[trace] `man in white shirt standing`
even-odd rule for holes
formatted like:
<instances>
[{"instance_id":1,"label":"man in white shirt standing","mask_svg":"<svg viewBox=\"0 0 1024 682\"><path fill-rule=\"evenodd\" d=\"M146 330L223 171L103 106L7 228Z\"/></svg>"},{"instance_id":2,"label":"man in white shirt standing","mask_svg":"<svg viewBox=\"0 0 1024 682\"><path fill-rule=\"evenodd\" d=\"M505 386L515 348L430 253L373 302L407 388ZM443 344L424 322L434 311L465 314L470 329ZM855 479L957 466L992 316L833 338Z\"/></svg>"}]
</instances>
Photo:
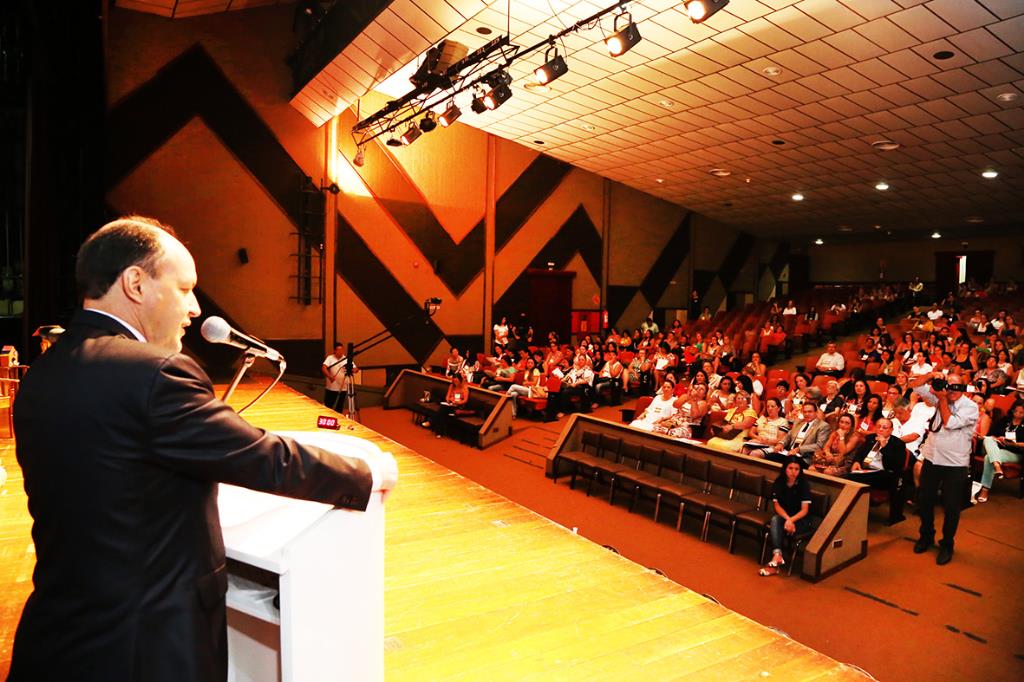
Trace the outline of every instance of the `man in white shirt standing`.
<instances>
[{"instance_id":1,"label":"man in white shirt standing","mask_svg":"<svg viewBox=\"0 0 1024 682\"><path fill-rule=\"evenodd\" d=\"M826 347L826 352L822 354L816 364L816 374L823 374L835 377L842 376L845 366L845 358L838 352L834 342L829 342Z\"/></svg>"},{"instance_id":2,"label":"man in white shirt standing","mask_svg":"<svg viewBox=\"0 0 1024 682\"><path fill-rule=\"evenodd\" d=\"M919 538L914 546L914 553L925 553L935 542L934 509L940 485L943 489L944 521L936 564L941 565L951 562L962 503L966 497L973 435L979 416L978 405L966 396L961 376L953 373L944 377L938 372L931 379L931 385L925 385L926 377L917 378L919 385L915 390L923 400L936 406L936 412L930 421L920 451L924 461L920 478L919 509L921 520Z\"/></svg>"},{"instance_id":3,"label":"man in white shirt standing","mask_svg":"<svg viewBox=\"0 0 1024 682\"><path fill-rule=\"evenodd\" d=\"M337 410L340 394L347 389L347 374L346 370L347 358L344 349L344 345L340 342L336 342L333 353L328 355L322 364L321 370L325 380L325 387L323 404L333 410ZM353 366L353 374L358 373L359 369Z\"/></svg>"}]
</instances>

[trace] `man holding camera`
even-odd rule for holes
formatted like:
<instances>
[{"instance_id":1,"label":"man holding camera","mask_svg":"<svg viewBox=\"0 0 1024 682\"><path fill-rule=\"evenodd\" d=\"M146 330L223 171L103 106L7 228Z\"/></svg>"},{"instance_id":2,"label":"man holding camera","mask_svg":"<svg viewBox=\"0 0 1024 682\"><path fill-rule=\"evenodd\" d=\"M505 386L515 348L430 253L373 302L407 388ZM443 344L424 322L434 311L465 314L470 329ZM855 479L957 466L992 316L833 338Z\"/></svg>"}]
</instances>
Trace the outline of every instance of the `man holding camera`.
<instances>
[{"instance_id":1,"label":"man holding camera","mask_svg":"<svg viewBox=\"0 0 1024 682\"><path fill-rule=\"evenodd\" d=\"M918 503L921 520L919 538L914 546L914 552L919 554L927 551L935 543L934 508L940 484L944 492L944 521L936 564L943 565L949 563L953 556L954 539L960 517L961 501L969 481L969 467L972 448L972 439L979 416L978 406L965 395L966 387L958 374L950 374L944 377L940 372L912 380L918 385L914 390L924 401L937 407L920 448L923 460Z\"/></svg>"}]
</instances>

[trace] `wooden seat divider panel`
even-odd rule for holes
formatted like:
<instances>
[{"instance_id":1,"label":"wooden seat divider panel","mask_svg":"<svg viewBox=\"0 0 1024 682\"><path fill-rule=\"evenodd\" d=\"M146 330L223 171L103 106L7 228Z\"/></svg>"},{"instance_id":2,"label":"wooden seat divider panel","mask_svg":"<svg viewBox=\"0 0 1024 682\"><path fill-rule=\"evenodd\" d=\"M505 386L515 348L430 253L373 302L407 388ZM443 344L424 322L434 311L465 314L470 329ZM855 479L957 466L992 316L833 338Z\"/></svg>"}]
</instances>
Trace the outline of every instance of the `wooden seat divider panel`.
<instances>
[{"instance_id":1,"label":"wooden seat divider panel","mask_svg":"<svg viewBox=\"0 0 1024 682\"><path fill-rule=\"evenodd\" d=\"M511 399L503 393L492 391L473 385L468 385L469 393L468 408L476 411L476 415L469 417L455 417L454 420L475 431L474 445L479 448L486 448L511 435L513 418ZM421 399L425 392L429 392L435 401L442 400L450 383L447 377L406 369L398 376L385 393L383 405L385 409L405 408L416 412L421 410Z\"/></svg>"},{"instance_id":2,"label":"wooden seat divider panel","mask_svg":"<svg viewBox=\"0 0 1024 682\"><path fill-rule=\"evenodd\" d=\"M749 481L751 476L764 476L766 489L778 475L780 466L774 462L741 454L715 451L700 444L676 440L663 435L650 433L588 415L576 414L570 416L548 456L546 476L571 474L572 463L557 456L561 452L580 450L582 433L587 432L601 436L604 443L618 442L620 448L630 443L627 452L634 453L633 443L661 453L660 478L666 482L659 487L668 488L683 486L701 488L705 482L691 480L685 473L687 460L694 459L689 468L704 461L719 466L727 466ZM827 496L827 512L805 546L800 567L802 577L812 581L820 580L865 557L867 553L868 487L859 483L808 471L806 477L814 492ZM658 490L650 488L650 480L643 480L638 491L646 495L658 494ZM624 477L633 493L632 484L639 476L630 473ZM762 504L762 509L771 509L770 504ZM674 505L668 508L674 513Z\"/></svg>"}]
</instances>

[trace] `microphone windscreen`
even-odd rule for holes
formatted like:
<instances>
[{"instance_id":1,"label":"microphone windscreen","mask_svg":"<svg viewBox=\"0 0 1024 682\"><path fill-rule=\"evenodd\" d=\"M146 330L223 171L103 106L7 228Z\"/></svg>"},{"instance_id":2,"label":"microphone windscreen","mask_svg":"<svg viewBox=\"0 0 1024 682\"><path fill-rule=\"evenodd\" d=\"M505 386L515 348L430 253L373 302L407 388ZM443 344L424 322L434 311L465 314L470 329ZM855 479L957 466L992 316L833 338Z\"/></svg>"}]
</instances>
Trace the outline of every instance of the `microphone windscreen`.
<instances>
[{"instance_id":1,"label":"microphone windscreen","mask_svg":"<svg viewBox=\"0 0 1024 682\"><path fill-rule=\"evenodd\" d=\"M206 341L213 343L222 343L228 340L231 329L228 323L222 317L216 316L209 316L203 323L201 327L201 334Z\"/></svg>"}]
</instances>

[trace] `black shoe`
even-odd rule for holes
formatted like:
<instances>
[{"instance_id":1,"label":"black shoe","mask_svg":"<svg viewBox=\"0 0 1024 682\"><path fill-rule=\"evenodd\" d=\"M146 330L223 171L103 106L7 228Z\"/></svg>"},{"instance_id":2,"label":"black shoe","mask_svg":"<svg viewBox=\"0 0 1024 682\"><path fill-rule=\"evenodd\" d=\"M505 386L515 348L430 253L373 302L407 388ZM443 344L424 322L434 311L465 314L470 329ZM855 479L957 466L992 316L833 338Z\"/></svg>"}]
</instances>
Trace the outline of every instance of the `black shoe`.
<instances>
[{"instance_id":1,"label":"black shoe","mask_svg":"<svg viewBox=\"0 0 1024 682\"><path fill-rule=\"evenodd\" d=\"M940 545L936 561L936 565L943 565L947 564L951 561L953 554L953 548L945 545Z\"/></svg>"},{"instance_id":2,"label":"black shoe","mask_svg":"<svg viewBox=\"0 0 1024 682\"><path fill-rule=\"evenodd\" d=\"M919 538L915 544L913 550L915 554L920 554L925 552L929 550L933 545L933 540L923 538Z\"/></svg>"},{"instance_id":3,"label":"black shoe","mask_svg":"<svg viewBox=\"0 0 1024 682\"><path fill-rule=\"evenodd\" d=\"M906 518L903 514L896 518L890 518L887 524L889 526L893 526L906 520Z\"/></svg>"}]
</instances>

